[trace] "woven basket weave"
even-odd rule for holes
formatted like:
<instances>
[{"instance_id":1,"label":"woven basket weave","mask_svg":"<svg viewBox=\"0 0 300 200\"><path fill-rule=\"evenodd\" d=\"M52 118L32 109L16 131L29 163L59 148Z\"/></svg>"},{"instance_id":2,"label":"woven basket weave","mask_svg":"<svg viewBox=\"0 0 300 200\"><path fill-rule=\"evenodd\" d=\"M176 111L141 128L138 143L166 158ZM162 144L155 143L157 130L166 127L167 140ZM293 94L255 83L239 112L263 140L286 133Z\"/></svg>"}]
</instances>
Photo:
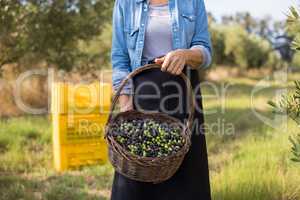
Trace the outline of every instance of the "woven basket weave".
<instances>
[{"instance_id":1,"label":"woven basket weave","mask_svg":"<svg viewBox=\"0 0 300 200\"><path fill-rule=\"evenodd\" d=\"M182 124L179 120L162 113L145 113L133 110L119 113L113 117L113 113L121 92L128 81L138 74L146 70L161 68L157 65L152 64L150 65L146 65L129 74L124 80L116 93L112 103L112 105L108 121L106 127L106 137L109 147L109 159L116 171L130 179L142 182L160 183L167 180L173 176L181 165L183 160L191 145L191 134L190 129L192 124L195 104L193 96L193 93L189 79L182 73L181 75L187 86L188 95L190 103L190 108L189 117L186 124ZM162 123L168 123L180 127L182 136L185 142L183 147L178 152L166 157L151 158L147 157L140 157L132 154L120 145L114 138L111 133L111 126L121 120L133 120L135 119L153 119Z\"/></svg>"}]
</instances>

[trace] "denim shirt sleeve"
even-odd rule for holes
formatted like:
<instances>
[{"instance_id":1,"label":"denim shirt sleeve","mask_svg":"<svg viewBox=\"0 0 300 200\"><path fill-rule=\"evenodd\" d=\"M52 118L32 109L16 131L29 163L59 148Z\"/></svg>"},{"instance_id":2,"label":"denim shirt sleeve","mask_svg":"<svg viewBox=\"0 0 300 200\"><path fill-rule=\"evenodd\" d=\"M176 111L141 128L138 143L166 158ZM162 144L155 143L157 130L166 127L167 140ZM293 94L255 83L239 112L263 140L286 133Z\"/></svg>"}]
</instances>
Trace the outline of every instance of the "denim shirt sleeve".
<instances>
[{"instance_id":1,"label":"denim shirt sleeve","mask_svg":"<svg viewBox=\"0 0 300 200\"><path fill-rule=\"evenodd\" d=\"M196 48L200 50L203 55L203 62L200 66L206 68L211 64L212 60L212 53L211 40L210 35L208 29L208 20L205 7L204 0L197 0L198 2L198 8L196 19L196 24L195 33L193 37L191 47L192 49Z\"/></svg>"},{"instance_id":2,"label":"denim shirt sleeve","mask_svg":"<svg viewBox=\"0 0 300 200\"><path fill-rule=\"evenodd\" d=\"M121 4L122 0L116 0L115 3L113 14L113 18L112 33L113 31L112 39L112 43L111 58L113 73L112 72L113 86L115 91L118 89L121 83L126 77L130 72L130 60L127 45L125 36L124 31L124 19L122 6ZM131 82L124 87L124 88L121 93L122 94L131 94Z\"/></svg>"}]
</instances>

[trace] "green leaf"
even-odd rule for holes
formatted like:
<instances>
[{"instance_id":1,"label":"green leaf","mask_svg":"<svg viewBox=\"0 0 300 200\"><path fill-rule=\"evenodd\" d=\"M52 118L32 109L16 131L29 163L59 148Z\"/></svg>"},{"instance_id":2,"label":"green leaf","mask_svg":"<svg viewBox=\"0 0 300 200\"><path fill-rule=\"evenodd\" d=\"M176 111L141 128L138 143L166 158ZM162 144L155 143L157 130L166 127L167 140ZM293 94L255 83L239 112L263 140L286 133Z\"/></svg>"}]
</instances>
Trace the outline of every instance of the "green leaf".
<instances>
[{"instance_id":1,"label":"green leaf","mask_svg":"<svg viewBox=\"0 0 300 200\"><path fill-rule=\"evenodd\" d=\"M300 162L300 159L292 158L291 161L296 162Z\"/></svg>"}]
</instances>

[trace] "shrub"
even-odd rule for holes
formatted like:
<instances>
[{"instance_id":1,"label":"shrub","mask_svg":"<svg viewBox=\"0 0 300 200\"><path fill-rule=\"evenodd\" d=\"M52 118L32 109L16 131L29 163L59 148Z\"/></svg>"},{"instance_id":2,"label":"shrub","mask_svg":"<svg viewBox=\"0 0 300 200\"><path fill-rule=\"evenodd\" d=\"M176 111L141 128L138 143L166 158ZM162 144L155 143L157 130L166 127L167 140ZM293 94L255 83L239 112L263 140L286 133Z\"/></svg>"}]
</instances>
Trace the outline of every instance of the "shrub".
<instances>
[{"instance_id":1,"label":"shrub","mask_svg":"<svg viewBox=\"0 0 300 200\"><path fill-rule=\"evenodd\" d=\"M225 39L225 55L227 56L231 56L231 54L234 58L234 64L238 65L238 66L243 68L247 68L248 63L246 57L247 57L247 53L245 50L245 42L247 37L247 33L241 26L237 25L233 25L225 28L224 27Z\"/></svg>"},{"instance_id":2,"label":"shrub","mask_svg":"<svg viewBox=\"0 0 300 200\"><path fill-rule=\"evenodd\" d=\"M212 24L210 28L211 33L214 52L214 64L218 64L233 65L238 66L244 69L255 68L259 68L265 66L274 66L279 60L279 56L272 51L271 43L267 40L257 35L248 33L241 25L235 24L231 24L227 26L215 24Z\"/></svg>"},{"instance_id":3,"label":"shrub","mask_svg":"<svg viewBox=\"0 0 300 200\"><path fill-rule=\"evenodd\" d=\"M210 27L210 31L212 40L213 54L213 63L217 65L223 64L227 62L227 57L225 54L225 36L224 32L220 29L220 27L215 24L212 24ZM229 63L231 62L227 63L227 64L231 64L233 62Z\"/></svg>"}]
</instances>

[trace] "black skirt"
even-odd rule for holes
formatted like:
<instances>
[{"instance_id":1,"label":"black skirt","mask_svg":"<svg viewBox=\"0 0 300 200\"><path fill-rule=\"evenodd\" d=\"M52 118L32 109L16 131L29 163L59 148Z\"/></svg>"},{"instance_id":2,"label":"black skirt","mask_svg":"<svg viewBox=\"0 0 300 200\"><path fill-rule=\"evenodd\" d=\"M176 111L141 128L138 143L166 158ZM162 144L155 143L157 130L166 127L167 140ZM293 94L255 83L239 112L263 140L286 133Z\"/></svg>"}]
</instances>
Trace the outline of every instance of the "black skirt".
<instances>
[{"instance_id":1,"label":"black skirt","mask_svg":"<svg viewBox=\"0 0 300 200\"><path fill-rule=\"evenodd\" d=\"M185 69L185 74L190 78L194 91L196 100L196 104L194 122L192 133L192 145L181 166L174 176L170 179L162 183L156 184L139 182L131 180L116 172L115 173L112 190L111 200L211 200L209 177L208 163L206 143L203 126L204 122L202 110L202 100L199 85L200 83L197 71L195 70ZM188 98L186 94L186 86L184 82L180 77L171 75L167 73L162 72L158 69L148 70L136 76L133 81L135 90L134 106L136 110L151 111L157 111L164 112L179 119L183 122L187 119L189 111L188 103Z\"/></svg>"}]
</instances>

